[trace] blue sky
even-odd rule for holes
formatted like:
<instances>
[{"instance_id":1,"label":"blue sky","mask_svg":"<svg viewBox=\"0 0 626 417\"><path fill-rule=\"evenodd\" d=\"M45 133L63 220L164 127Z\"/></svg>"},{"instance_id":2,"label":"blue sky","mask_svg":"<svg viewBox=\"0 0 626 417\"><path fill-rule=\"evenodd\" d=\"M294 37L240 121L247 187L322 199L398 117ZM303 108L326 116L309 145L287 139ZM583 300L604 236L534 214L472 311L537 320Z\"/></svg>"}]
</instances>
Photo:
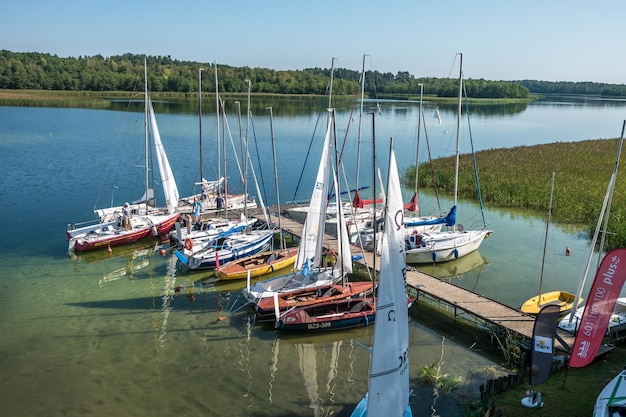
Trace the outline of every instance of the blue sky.
<instances>
[{"instance_id":1,"label":"blue sky","mask_svg":"<svg viewBox=\"0 0 626 417\"><path fill-rule=\"evenodd\" d=\"M614 0L599 2L572 0L515 1L391 0L384 1L320 0L242 0L166 1L156 0L52 1L5 2L0 17L0 48L16 52L43 52L65 57L100 55L108 56L126 53L170 56L175 59L230 65L294 70L313 67L330 68L332 58L336 58L335 66L360 71L364 53L368 56L365 67L369 71L391 72L406 71L418 77L457 77L458 67L454 67L456 52L464 53L464 77L503 80L590 81L624 84L626 80L623 25L626 14L626 1Z\"/></svg>"}]
</instances>

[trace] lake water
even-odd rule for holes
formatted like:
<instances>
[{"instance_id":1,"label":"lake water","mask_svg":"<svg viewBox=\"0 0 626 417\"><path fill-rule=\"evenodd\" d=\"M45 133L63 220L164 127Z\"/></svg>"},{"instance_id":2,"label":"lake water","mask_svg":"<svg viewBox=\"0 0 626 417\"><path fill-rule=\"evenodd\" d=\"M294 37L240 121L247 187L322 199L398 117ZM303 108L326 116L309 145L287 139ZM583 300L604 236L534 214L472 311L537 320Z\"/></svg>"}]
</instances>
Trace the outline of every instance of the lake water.
<instances>
[{"instance_id":1,"label":"lake water","mask_svg":"<svg viewBox=\"0 0 626 417\"><path fill-rule=\"evenodd\" d=\"M200 285L210 272L179 274L171 257L163 257L149 245L69 258L65 233L67 223L92 219L91 210L140 197L143 184L143 114L138 112L65 109L0 107L1 226L0 265L0 406L6 416L119 415L152 416L188 415L279 416L285 415L348 416L367 388L368 351L373 329L367 328L316 336L289 336L250 324L249 311L241 308L240 288L245 284ZM486 207L485 217L494 233L472 257L425 271L515 307L538 291L546 221L542 214ZM562 141L618 137L626 111L624 101L551 99L519 107L469 108L475 150ZM317 162L326 115L318 119L317 111L291 111L291 106L273 104L281 200L307 200ZM411 348L410 353L411 384L418 394L413 405L416 415L431 414L432 394L417 383L417 369L443 359L443 372L463 377L464 383L457 393L475 392L487 369L497 369L497 365L461 343L442 337L413 318L410 325ZM162 138L182 195L190 194L198 177L198 116L168 110L166 103L157 103L157 115ZM552 226L549 233L544 288L576 291L590 248L576 227ZM417 103L381 102L376 124L377 161L385 174L390 136L395 138L399 165L402 169L415 162ZM251 124L251 145L261 153L261 167L256 174L263 178L268 202L275 202L269 117L262 104ZM442 125L431 119L435 108L426 103L426 121L433 158L454 150L455 126L454 109L441 108ZM344 153L346 177L354 185L358 113L350 116L350 107L339 102L337 114L338 136L349 138ZM207 104L203 125L205 176L211 178L217 171L214 119ZM461 202L459 209L461 221L468 227L479 220L475 202ZM371 161L372 123L366 118L362 127L363 161ZM455 401L442 399L434 407L440 415L456 415ZM372 163L361 162L360 185L370 185ZM227 165L233 191L239 187L234 160L229 154ZM234 143L239 144L239 122L233 113L228 120ZM423 211L434 210L435 202L429 197L422 198ZM295 193L312 137L310 160ZM571 248L571 256L565 256L565 247ZM351 116L355 123L345 129Z\"/></svg>"}]
</instances>

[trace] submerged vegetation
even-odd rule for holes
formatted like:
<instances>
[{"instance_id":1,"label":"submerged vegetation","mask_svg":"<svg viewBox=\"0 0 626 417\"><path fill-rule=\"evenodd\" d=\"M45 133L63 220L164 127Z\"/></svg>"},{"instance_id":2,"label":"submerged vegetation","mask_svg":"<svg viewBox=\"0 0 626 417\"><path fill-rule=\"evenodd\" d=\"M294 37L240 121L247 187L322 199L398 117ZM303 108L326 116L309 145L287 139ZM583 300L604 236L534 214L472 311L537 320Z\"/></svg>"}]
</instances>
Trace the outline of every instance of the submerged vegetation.
<instances>
[{"instance_id":1,"label":"submerged vegetation","mask_svg":"<svg viewBox=\"0 0 626 417\"><path fill-rule=\"evenodd\" d=\"M591 235L595 229L602 204L615 163L618 144L617 138L574 142L562 142L531 146L485 150L476 153L476 163L479 171L480 189L483 201L487 206L524 208L535 210L539 213L547 212L551 173L556 173L552 212L554 222L586 225ZM616 185L609 218L606 249L626 246L626 172L618 170ZM420 176L420 190L436 189L442 194L452 194L454 185L454 156L432 161L435 178L425 174ZM477 191L471 155L461 155L459 171L459 196L476 199ZM410 187L414 187L415 169L413 165L404 172L404 184ZM431 173L430 163L422 163L419 168L420 172Z\"/></svg>"}]
</instances>

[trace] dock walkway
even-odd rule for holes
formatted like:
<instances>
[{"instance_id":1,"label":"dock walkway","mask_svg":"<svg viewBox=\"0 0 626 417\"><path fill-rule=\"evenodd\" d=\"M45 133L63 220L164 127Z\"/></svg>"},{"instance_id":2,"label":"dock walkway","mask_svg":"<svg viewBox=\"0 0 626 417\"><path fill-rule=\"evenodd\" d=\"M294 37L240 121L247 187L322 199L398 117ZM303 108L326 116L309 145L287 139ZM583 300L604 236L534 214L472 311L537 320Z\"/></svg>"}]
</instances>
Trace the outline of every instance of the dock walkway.
<instances>
[{"instance_id":1,"label":"dock walkway","mask_svg":"<svg viewBox=\"0 0 626 417\"><path fill-rule=\"evenodd\" d=\"M409 268L407 272L407 285L415 289L419 298L420 294L429 296L454 308L455 318L462 316L469 315L484 323L501 327L517 334L531 342L535 317L479 294L452 284L416 270ZM361 266L377 270L380 263L380 256L375 256L372 252L362 251L358 246L352 246L353 261ZM557 329L555 349L569 353L574 342L574 335L561 329ZM286 211L284 209L281 218L281 229L299 237L302 232L302 224L285 215ZM326 233L324 237L325 247L337 249L337 240L335 236ZM598 353L600 355L613 348L604 344Z\"/></svg>"}]
</instances>

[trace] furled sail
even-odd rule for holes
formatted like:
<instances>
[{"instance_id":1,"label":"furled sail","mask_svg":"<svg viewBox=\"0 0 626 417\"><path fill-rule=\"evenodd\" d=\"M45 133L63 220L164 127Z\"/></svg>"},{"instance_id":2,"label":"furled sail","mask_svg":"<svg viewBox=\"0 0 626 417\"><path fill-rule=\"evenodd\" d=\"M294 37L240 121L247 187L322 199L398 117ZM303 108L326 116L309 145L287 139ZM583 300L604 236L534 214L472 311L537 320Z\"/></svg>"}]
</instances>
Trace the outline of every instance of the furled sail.
<instances>
[{"instance_id":1,"label":"furled sail","mask_svg":"<svg viewBox=\"0 0 626 417\"><path fill-rule=\"evenodd\" d=\"M160 135L151 99L148 99L150 122L153 138L155 143L157 159L164 193L166 201L166 206L168 210L168 213L173 213L177 206L179 199L179 193L171 167L163 146Z\"/></svg>"}]
</instances>

